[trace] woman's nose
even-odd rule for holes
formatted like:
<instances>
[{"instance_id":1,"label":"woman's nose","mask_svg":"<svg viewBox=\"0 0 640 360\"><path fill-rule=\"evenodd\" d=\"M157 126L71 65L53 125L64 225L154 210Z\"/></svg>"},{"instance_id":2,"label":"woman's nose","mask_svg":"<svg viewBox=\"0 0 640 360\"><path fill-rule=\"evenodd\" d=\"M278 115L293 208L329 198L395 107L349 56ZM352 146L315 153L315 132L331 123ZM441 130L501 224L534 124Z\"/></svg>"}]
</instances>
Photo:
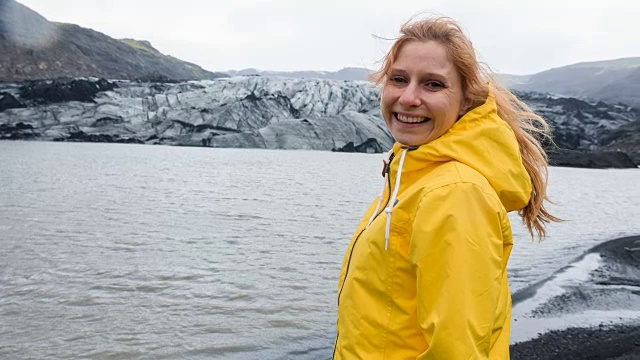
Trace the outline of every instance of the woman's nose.
<instances>
[{"instance_id":1,"label":"woman's nose","mask_svg":"<svg viewBox=\"0 0 640 360\"><path fill-rule=\"evenodd\" d=\"M420 99L418 91L418 87L412 84L408 84L403 90L401 95L399 99L399 103L404 106L410 107L411 106L420 106Z\"/></svg>"}]
</instances>

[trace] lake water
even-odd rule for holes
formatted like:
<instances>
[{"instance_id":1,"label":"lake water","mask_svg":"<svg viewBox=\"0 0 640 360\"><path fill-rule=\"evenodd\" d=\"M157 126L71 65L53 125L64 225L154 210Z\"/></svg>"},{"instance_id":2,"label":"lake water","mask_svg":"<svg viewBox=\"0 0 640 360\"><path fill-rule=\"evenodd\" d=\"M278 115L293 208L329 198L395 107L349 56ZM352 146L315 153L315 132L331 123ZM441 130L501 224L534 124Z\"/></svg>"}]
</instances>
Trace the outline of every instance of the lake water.
<instances>
[{"instance_id":1,"label":"lake water","mask_svg":"<svg viewBox=\"0 0 640 360\"><path fill-rule=\"evenodd\" d=\"M335 333L336 289L341 261L354 228L380 186L381 155L301 151L248 150L129 145L28 142L0 142L0 358L217 359L329 359ZM542 243L532 242L516 216L512 216L515 242L509 268L512 290L519 290L561 269L594 245L616 237L640 234L640 170L599 170L551 168L549 196L556 202L551 211L568 221L550 226L548 239Z\"/></svg>"}]
</instances>

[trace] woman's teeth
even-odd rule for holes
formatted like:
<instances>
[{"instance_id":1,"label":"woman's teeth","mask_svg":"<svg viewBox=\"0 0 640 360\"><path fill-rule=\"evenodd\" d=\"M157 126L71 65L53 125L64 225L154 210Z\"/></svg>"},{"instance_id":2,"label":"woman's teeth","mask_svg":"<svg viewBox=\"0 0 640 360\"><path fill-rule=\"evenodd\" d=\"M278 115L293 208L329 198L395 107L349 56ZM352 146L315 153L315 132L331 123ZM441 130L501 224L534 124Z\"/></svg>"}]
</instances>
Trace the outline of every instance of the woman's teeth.
<instances>
[{"instance_id":1,"label":"woman's teeth","mask_svg":"<svg viewBox=\"0 0 640 360\"><path fill-rule=\"evenodd\" d=\"M429 120L429 118L423 117L412 117L406 116L399 114L396 113L396 117L400 122L409 123L420 123Z\"/></svg>"}]
</instances>

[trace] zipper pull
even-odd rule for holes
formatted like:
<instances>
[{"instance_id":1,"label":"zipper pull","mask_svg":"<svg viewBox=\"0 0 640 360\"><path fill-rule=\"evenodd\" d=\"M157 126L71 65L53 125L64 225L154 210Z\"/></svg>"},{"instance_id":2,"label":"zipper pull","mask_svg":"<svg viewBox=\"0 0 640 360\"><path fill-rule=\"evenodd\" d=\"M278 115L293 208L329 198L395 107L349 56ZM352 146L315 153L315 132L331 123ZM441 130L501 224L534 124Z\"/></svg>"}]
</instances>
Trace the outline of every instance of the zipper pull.
<instances>
[{"instance_id":1,"label":"zipper pull","mask_svg":"<svg viewBox=\"0 0 640 360\"><path fill-rule=\"evenodd\" d=\"M386 177L384 176L389 173L390 169L390 164L393 160L395 156L395 153L391 152L391 153L388 160L383 160L383 164L382 177Z\"/></svg>"}]
</instances>

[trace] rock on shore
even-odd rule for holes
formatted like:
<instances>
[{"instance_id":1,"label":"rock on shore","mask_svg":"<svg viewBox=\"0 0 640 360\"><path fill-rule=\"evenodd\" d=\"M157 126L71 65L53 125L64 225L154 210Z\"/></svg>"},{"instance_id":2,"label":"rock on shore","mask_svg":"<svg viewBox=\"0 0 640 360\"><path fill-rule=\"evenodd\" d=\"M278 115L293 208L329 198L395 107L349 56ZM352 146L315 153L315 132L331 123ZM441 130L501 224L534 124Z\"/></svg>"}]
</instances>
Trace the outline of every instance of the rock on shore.
<instances>
[{"instance_id":1,"label":"rock on shore","mask_svg":"<svg viewBox=\"0 0 640 360\"><path fill-rule=\"evenodd\" d=\"M636 163L625 153L620 151L589 151L567 150L555 150L548 152L550 166L562 166L586 168L632 168L637 167Z\"/></svg>"}]
</instances>

